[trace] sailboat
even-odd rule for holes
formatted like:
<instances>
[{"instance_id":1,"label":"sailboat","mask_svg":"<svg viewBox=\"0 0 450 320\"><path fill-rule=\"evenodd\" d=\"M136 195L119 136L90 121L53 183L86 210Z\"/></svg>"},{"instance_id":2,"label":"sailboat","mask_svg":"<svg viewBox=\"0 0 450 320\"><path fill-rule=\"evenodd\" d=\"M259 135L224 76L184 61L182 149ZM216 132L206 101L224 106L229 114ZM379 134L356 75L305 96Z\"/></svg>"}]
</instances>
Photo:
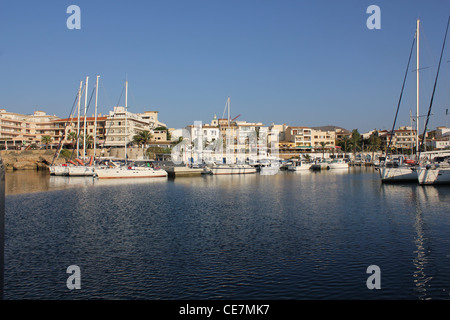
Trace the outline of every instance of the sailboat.
<instances>
[{"instance_id":1,"label":"sailboat","mask_svg":"<svg viewBox=\"0 0 450 320\"><path fill-rule=\"evenodd\" d=\"M144 163L143 165L139 165L136 163L127 164L127 140L128 136L127 121L127 111L128 89L128 80L125 83L125 137L124 139L125 143L124 147L125 157L125 165L121 165L111 161L108 165L97 167L94 168L94 176L100 179L134 178L145 178L168 177L168 172L160 168L156 168L152 167L150 163Z\"/></svg>"},{"instance_id":2,"label":"sailboat","mask_svg":"<svg viewBox=\"0 0 450 320\"><path fill-rule=\"evenodd\" d=\"M49 167L50 175L61 176L69 176L69 167L72 165L77 166L77 164L70 160L63 164L58 165L54 165L55 161L59 156L63 146L63 141L67 126L69 125L72 118L72 112L75 106L75 102L77 102L78 108L78 124L79 122L79 114L80 102L82 91L82 87L83 83L84 82L80 81L80 86L78 90L76 98L70 114L71 115L69 119L65 124L62 138L60 140L58 148L54 156L52 163ZM79 123L78 126L79 129Z\"/></svg>"},{"instance_id":3,"label":"sailboat","mask_svg":"<svg viewBox=\"0 0 450 320\"><path fill-rule=\"evenodd\" d=\"M209 173L214 175L247 174L252 174L257 172L256 167L243 163L244 164L234 163L224 163L220 164L214 164L208 169ZM226 106L228 109L228 129L230 126L230 97L228 97Z\"/></svg>"},{"instance_id":4,"label":"sailboat","mask_svg":"<svg viewBox=\"0 0 450 320\"><path fill-rule=\"evenodd\" d=\"M380 176L382 182L387 182L391 183L400 182L417 182L417 176L414 170L415 166L415 162L412 164L400 159L400 161L396 160L386 162L378 168ZM419 122L419 47L419 40L420 20L417 20L415 39L416 41L416 115L416 155L418 155L419 146L418 142ZM411 57L413 50L414 42L413 42L408 63L398 104L394 123L391 134L389 145L386 152L388 153L395 128L395 124L401 100L408 70Z\"/></svg>"},{"instance_id":5,"label":"sailboat","mask_svg":"<svg viewBox=\"0 0 450 320\"><path fill-rule=\"evenodd\" d=\"M450 163L447 159L447 162L439 163L435 163L429 164L425 166L421 166L416 169L417 177L419 184L424 185L446 184L450 184ZM450 23L450 15L449 17L447 27L444 39L440 58L435 81L432 95L423 134L422 137L422 141L421 145L423 146L424 144L427 127L430 115L437 82L443 53L445 46L448 30Z\"/></svg>"},{"instance_id":6,"label":"sailboat","mask_svg":"<svg viewBox=\"0 0 450 320\"><path fill-rule=\"evenodd\" d=\"M94 174L93 157L88 163L84 163L78 159L79 165L75 166L68 166L68 176L93 176ZM83 131L84 129L83 140L83 160L86 156L86 143L87 125L86 120L87 114L86 116L87 110L87 101L88 83L89 77L86 77L85 90L84 114L84 126ZM98 80L99 76L97 76L96 92L98 93ZM79 132L79 127L80 123L78 120L78 134ZM77 150L78 148L78 141L77 143ZM97 111L95 109L95 114ZM95 140L94 143L95 145Z\"/></svg>"}]
</instances>

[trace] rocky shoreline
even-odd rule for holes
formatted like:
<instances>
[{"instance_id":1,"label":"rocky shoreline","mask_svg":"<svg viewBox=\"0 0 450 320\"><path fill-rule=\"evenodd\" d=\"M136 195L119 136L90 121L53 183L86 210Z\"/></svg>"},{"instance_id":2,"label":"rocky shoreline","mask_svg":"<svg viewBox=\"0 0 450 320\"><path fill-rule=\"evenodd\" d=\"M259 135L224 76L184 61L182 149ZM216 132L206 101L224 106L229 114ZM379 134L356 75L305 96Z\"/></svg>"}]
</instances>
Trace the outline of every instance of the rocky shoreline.
<instances>
[{"instance_id":1,"label":"rocky shoreline","mask_svg":"<svg viewBox=\"0 0 450 320\"><path fill-rule=\"evenodd\" d=\"M56 150L2 150L0 153L4 166L6 170L48 170L48 166L52 163L55 152ZM54 164L65 163L64 159L59 158Z\"/></svg>"}]
</instances>

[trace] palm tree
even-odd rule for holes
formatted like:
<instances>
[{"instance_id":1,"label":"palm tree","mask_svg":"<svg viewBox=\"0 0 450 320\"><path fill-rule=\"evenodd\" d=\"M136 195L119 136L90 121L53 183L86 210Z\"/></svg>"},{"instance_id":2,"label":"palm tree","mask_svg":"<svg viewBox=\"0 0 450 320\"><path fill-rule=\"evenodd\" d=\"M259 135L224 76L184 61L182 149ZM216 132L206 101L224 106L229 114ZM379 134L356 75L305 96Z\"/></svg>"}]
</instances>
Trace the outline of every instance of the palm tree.
<instances>
[{"instance_id":1,"label":"palm tree","mask_svg":"<svg viewBox=\"0 0 450 320\"><path fill-rule=\"evenodd\" d=\"M93 142L93 136L89 134L87 134L86 137L86 147L92 146ZM84 141L84 135L82 134L80 134L79 141L81 142L79 142L81 146L82 147L83 147Z\"/></svg>"},{"instance_id":2,"label":"palm tree","mask_svg":"<svg viewBox=\"0 0 450 320\"><path fill-rule=\"evenodd\" d=\"M321 145L322 151L322 159L324 159L324 154L325 148L327 144L328 143L321 141L323 142L318 143Z\"/></svg>"},{"instance_id":3,"label":"palm tree","mask_svg":"<svg viewBox=\"0 0 450 320\"><path fill-rule=\"evenodd\" d=\"M137 134L133 136L133 142L137 144L139 148L141 146L142 142L142 137L138 134Z\"/></svg>"},{"instance_id":4,"label":"palm tree","mask_svg":"<svg viewBox=\"0 0 450 320\"><path fill-rule=\"evenodd\" d=\"M374 152L380 150L381 146L381 140L378 135L378 132L376 131L373 133L372 133L368 140L368 150L371 151L372 151L372 162L374 158Z\"/></svg>"},{"instance_id":5,"label":"palm tree","mask_svg":"<svg viewBox=\"0 0 450 320\"><path fill-rule=\"evenodd\" d=\"M74 131L72 131L68 133L67 138L69 140L71 140L72 144L73 145L74 145L76 140L77 140L77 133Z\"/></svg>"},{"instance_id":6,"label":"palm tree","mask_svg":"<svg viewBox=\"0 0 450 320\"><path fill-rule=\"evenodd\" d=\"M351 137L349 141L349 145L351 146L354 156L356 156L356 151L360 150L361 148L360 144L361 142L361 137L358 131L358 129L354 129L353 128Z\"/></svg>"},{"instance_id":7,"label":"palm tree","mask_svg":"<svg viewBox=\"0 0 450 320\"><path fill-rule=\"evenodd\" d=\"M87 148L91 148L93 147L94 139L93 135L89 134L86 137L86 146Z\"/></svg>"},{"instance_id":8,"label":"palm tree","mask_svg":"<svg viewBox=\"0 0 450 320\"><path fill-rule=\"evenodd\" d=\"M47 135L45 135L41 137L41 143L45 145L46 145L46 148L47 150L49 145L52 141L52 137Z\"/></svg>"},{"instance_id":9,"label":"palm tree","mask_svg":"<svg viewBox=\"0 0 450 320\"><path fill-rule=\"evenodd\" d=\"M153 136L150 132L150 131L145 130L138 133L141 137L141 142L144 146L144 149L148 143L150 143Z\"/></svg>"},{"instance_id":10,"label":"palm tree","mask_svg":"<svg viewBox=\"0 0 450 320\"><path fill-rule=\"evenodd\" d=\"M133 141L138 144L139 147L141 144L145 147L151 140L153 137L153 136L149 131L145 130L146 131L141 131L137 134L133 136Z\"/></svg>"}]
</instances>

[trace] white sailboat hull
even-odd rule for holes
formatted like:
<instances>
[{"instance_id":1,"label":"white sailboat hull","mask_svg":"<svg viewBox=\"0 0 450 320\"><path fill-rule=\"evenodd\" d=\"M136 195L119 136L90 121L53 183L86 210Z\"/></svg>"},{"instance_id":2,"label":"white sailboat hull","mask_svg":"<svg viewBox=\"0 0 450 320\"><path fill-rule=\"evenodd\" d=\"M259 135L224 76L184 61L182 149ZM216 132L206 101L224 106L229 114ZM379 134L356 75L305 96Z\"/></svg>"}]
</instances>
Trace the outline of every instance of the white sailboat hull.
<instances>
[{"instance_id":1,"label":"white sailboat hull","mask_svg":"<svg viewBox=\"0 0 450 320\"><path fill-rule=\"evenodd\" d=\"M450 168L431 168L421 167L417 169L417 177L419 184L423 185L446 184L450 184Z\"/></svg>"},{"instance_id":2,"label":"white sailboat hull","mask_svg":"<svg viewBox=\"0 0 450 320\"><path fill-rule=\"evenodd\" d=\"M386 167L384 166L379 168L380 177L383 182L417 182L417 175L415 171L413 171L411 167L401 167L403 166L397 167Z\"/></svg>"},{"instance_id":3,"label":"white sailboat hull","mask_svg":"<svg viewBox=\"0 0 450 320\"><path fill-rule=\"evenodd\" d=\"M69 174L68 169L70 169L66 166L50 166L49 169L51 175L60 176L66 176Z\"/></svg>"},{"instance_id":4,"label":"white sailboat hull","mask_svg":"<svg viewBox=\"0 0 450 320\"><path fill-rule=\"evenodd\" d=\"M256 173L256 168L252 166L248 165L217 165L210 168L212 174L217 175L221 175L240 174L249 174Z\"/></svg>"},{"instance_id":5,"label":"white sailboat hull","mask_svg":"<svg viewBox=\"0 0 450 320\"><path fill-rule=\"evenodd\" d=\"M96 169L92 166L74 166L72 167L68 167L68 175L71 176L93 176L95 171L93 170Z\"/></svg>"},{"instance_id":6,"label":"white sailboat hull","mask_svg":"<svg viewBox=\"0 0 450 320\"><path fill-rule=\"evenodd\" d=\"M168 173L164 170L160 169L146 168L121 167L117 168L95 168L95 175L100 179L105 179L126 178L146 178L167 177Z\"/></svg>"},{"instance_id":7,"label":"white sailboat hull","mask_svg":"<svg viewBox=\"0 0 450 320\"><path fill-rule=\"evenodd\" d=\"M277 174L280 170L280 167L278 166L267 166L265 167L261 167L260 172L261 175L273 175Z\"/></svg>"},{"instance_id":8,"label":"white sailboat hull","mask_svg":"<svg viewBox=\"0 0 450 320\"><path fill-rule=\"evenodd\" d=\"M301 165L297 166L288 166L287 170L290 171L302 171L309 170L311 166L309 165Z\"/></svg>"},{"instance_id":9,"label":"white sailboat hull","mask_svg":"<svg viewBox=\"0 0 450 320\"><path fill-rule=\"evenodd\" d=\"M349 167L347 163L330 163L329 165L329 169L348 169Z\"/></svg>"},{"instance_id":10,"label":"white sailboat hull","mask_svg":"<svg viewBox=\"0 0 450 320\"><path fill-rule=\"evenodd\" d=\"M288 166L287 169L289 171L302 171L309 170L311 167L311 163L299 162L294 162L294 163Z\"/></svg>"}]
</instances>

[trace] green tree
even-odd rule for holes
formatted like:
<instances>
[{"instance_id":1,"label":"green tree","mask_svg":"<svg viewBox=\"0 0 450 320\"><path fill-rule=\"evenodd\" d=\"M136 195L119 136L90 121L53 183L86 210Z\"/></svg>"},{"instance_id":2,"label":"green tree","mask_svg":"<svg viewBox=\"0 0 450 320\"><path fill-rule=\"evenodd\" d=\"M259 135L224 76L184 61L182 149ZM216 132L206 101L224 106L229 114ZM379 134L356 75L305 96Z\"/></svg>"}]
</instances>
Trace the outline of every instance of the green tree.
<instances>
[{"instance_id":1,"label":"green tree","mask_svg":"<svg viewBox=\"0 0 450 320\"><path fill-rule=\"evenodd\" d=\"M45 145L46 147L47 150L49 145L52 141L52 137L48 135L45 135L41 137L41 143Z\"/></svg>"},{"instance_id":2,"label":"green tree","mask_svg":"<svg viewBox=\"0 0 450 320\"><path fill-rule=\"evenodd\" d=\"M136 144L141 145L141 143L144 147L145 148L148 143L150 143L153 136L150 132L151 131L143 130L145 131L141 131L133 137L133 142L138 143Z\"/></svg>"},{"instance_id":3,"label":"green tree","mask_svg":"<svg viewBox=\"0 0 450 320\"><path fill-rule=\"evenodd\" d=\"M337 145L341 147L344 152L344 153L348 151L348 147L351 145L349 144L350 138L348 136L344 136L344 137L340 139L337 141Z\"/></svg>"},{"instance_id":4,"label":"green tree","mask_svg":"<svg viewBox=\"0 0 450 320\"><path fill-rule=\"evenodd\" d=\"M378 134L378 131L376 131L372 133L367 142L367 146L368 150L372 152L372 160L373 162L375 152L380 150L381 148L381 139Z\"/></svg>"},{"instance_id":5,"label":"green tree","mask_svg":"<svg viewBox=\"0 0 450 320\"><path fill-rule=\"evenodd\" d=\"M72 145L75 145L75 143L77 139L77 133L74 131L72 131L68 133L67 138L67 139L71 141Z\"/></svg>"},{"instance_id":6,"label":"green tree","mask_svg":"<svg viewBox=\"0 0 450 320\"><path fill-rule=\"evenodd\" d=\"M94 140L92 135L88 134L87 136L86 134L86 148L92 147L93 143L93 139ZM80 134L79 141L81 147L85 146L84 145L84 135L82 134Z\"/></svg>"},{"instance_id":7,"label":"green tree","mask_svg":"<svg viewBox=\"0 0 450 320\"><path fill-rule=\"evenodd\" d=\"M133 136L133 143L137 144L139 148L142 144L142 137L138 134L137 134Z\"/></svg>"},{"instance_id":8,"label":"green tree","mask_svg":"<svg viewBox=\"0 0 450 320\"><path fill-rule=\"evenodd\" d=\"M351 138L349 139L348 144L350 146L354 156L356 156L356 152L360 150L361 150L361 136L357 129L353 129L352 132Z\"/></svg>"},{"instance_id":9,"label":"green tree","mask_svg":"<svg viewBox=\"0 0 450 320\"><path fill-rule=\"evenodd\" d=\"M325 148L327 144L328 143L321 141L323 142L318 143L321 145L322 153L322 159L324 159L324 156Z\"/></svg>"}]
</instances>

